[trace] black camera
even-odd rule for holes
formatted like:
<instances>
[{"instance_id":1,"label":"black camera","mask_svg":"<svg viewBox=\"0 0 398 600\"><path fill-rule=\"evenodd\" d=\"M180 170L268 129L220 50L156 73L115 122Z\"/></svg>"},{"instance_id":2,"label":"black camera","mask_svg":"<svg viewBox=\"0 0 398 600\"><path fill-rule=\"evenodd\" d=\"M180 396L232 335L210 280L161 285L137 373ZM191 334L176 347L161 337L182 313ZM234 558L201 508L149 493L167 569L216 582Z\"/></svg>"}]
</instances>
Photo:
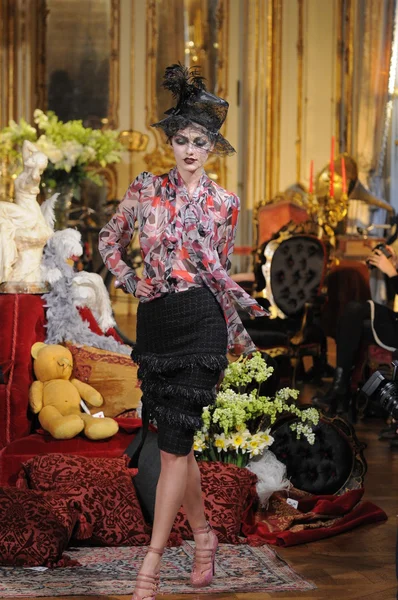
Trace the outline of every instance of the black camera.
<instances>
[{"instance_id":1,"label":"black camera","mask_svg":"<svg viewBox=\"0 0 398 600\"><path fill-rule=\"evenodd\" d=\"M398 360L392 361L393 370L392 379L390 380L383 375L380 371L375 371L360 390L368 399L376 399L382 407L396 420L398 420Z\"/></svg>"},{"instance_id":2,"label":"black camera","mask_svg":"<svg viewBox=\"0 0 398 600\"><path fill-rule=\"evenodd\" d=\"M390 258L392 256L391 252L387 249L386 245L382 243L379 243L373 248L372 253L376 250L380 250L387 258ZM369 269L373 269L376 268L375 265L369 264L368 260L366 260L366 263Z\"/></svg>"}]
</instances>

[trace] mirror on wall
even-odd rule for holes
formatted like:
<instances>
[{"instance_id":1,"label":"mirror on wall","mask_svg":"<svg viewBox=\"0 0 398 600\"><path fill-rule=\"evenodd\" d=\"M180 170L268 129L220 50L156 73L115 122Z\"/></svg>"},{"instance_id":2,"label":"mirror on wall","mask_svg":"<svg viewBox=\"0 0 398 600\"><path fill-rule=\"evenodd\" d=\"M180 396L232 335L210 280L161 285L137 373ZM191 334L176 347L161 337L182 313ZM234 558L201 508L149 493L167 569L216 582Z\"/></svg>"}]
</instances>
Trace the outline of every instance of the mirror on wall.
<instances>
[{"instance_id":1,"label":"mirror on wall","mask_svg":"<svg viewBox=\"0 0 398 600\"><path fill-rule=\"evenodd\" d=\"M148 32L147 41L147 123L149 130L151 124L164 118L164 112L173 106L173 100L169 91L161 87L165 68L170 65L179 62L187 67L199 66L201 75L205 77L207 90L223 97L227 96L228 15L228 0L148 0L147 9ZM155 140L155 149L145 157L148 169L153 172L161 172L173 166L174 161L171 149L165 145L160 132L152 130ZM215 155L208 161L207 170L210 176L221 183L225 175L225 160Z\"/></svg>"},{"instance_id":2,"label":"mirror on wall","mask_svg":"<svg viewBox=\"0 0 398 600\"><path fill-rule=\"evenodd\" d=\"M46 50L45 66L46 108L55 112L61 120L82 119L85 125L96 129L108 124L115 126L117 119L117 110L114 91L114 62L119 58L113 54L114 46L118 39L117 20L119 0L46 0L45 46Z\"/></svg>"},{"instance_id":3,"label":"mirror on wall","mask_svg":"<svg viewBox=\"0 0 398 600\"><path fill-rule=\"evenodd\" d=\"M212 93L216 92L219 63L219 50L217 21L219 17L218 12L221 4L220 0L162 0L157 3L157 16L158 42L156 52L156 92L157 104L156 115L157 121L164 117L164 113L171 105L170 93L162 87L162 79L166 66L178 62L188 67L200 66L202 75L206 80L206 86Z\"/></svg>"}]
</instances>

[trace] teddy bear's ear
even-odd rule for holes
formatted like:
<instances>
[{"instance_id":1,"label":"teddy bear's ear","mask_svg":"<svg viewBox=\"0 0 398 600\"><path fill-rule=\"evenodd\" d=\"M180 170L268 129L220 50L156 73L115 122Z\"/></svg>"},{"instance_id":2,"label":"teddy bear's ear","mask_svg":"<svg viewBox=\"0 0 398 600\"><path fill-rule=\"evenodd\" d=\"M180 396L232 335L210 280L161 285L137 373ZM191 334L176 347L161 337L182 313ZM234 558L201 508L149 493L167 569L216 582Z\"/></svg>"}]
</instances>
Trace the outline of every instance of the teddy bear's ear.
<instances>
[{"instance_id":1,"label":"teddy bear's ear","mask_svg":"<svg viewBox=\"0 0 398 600\"><path fill-rule=\"evenodd\" d=\"M31 355L35 360L37 357L39 352L42 348L46 346L46 344L42 342L38 342L34 344L31 349Z\"/></svg>"}]
</instances>

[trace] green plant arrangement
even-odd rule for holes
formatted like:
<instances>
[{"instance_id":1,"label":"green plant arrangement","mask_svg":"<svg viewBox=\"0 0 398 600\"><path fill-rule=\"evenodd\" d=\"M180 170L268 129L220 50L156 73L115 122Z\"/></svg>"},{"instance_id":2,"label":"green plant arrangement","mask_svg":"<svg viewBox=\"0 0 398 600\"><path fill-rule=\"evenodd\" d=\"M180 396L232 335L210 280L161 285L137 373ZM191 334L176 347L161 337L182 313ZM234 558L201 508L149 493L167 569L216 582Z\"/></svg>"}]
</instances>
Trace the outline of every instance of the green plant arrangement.
<instances>
[{"instance_id":1,"label":"green plant arrangement","mask_svg":"<svg viewBox=\"0 0 398 600\"><path fill-rule=\"evenodd\" d=\"M281 415L290 413L300 418L290 426L297 438L304 436L311 445L315 440L313 428L319 421L319 412L314 408L301 410L296 403L299 395L298 390L284 388L277 391L274 397L260 396L261 386L272 374L274 368L269 366L258 351L250 358L241 358L227 367L214 404L203 409L203 428L195 433L194 450L199 459L219 461L244 466L255 456L261 455L274 442L270 429Z\"/></svg>"},{"instance_id":2,"label":"green plant arrangement","mask_svg":"<svg viewBox=\"0 0 398 600\"><path fill-rule=\"evenodd\" d=\"M84 179L88 178L101 186L102 181L95 168L104 167L108 164L120 162L123 145L118 140L118 132L113 130L96 130L83 126L82 121L76 120L65 122L60 121L54 113L50 111L46 113L36 108L34 112L35 128L22 118L18 123L11 121L8 126L0 130L0 158L7 162L10 174L14 177L19 173L22 167L20 157L23 140L27 139L34 143L49 159L48 166L42 176L41 185L50 191L65 186L77 188Z\"/></svg>"}]
</instances>

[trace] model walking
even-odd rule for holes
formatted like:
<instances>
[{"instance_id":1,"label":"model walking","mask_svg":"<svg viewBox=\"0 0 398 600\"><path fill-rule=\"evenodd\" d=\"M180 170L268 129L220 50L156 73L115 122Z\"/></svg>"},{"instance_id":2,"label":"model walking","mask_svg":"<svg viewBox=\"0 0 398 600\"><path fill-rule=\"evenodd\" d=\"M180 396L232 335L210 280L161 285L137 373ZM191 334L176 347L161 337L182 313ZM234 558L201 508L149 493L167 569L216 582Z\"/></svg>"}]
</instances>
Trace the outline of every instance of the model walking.
<instances>
[{"instance_id":1,"label":"model walking","mask_svg":"<svg viewBox=\"0 0 398 600\"><path fill-rule=\"evenodd\" d=\"M202 78L180 65L172 65L166 69L163 85L173 93L177 105L168 111L165 119L153 125L163 129L174 153L176 165L169 173L159 176L143 172L131 184L115 215L100 233L99 249L106 265L139 301L137 316L137 342L132 356L138 364L142 388L144 432L149 418L156 420L161 458L161 470L157 491L151 543L138 575L133 600L154 599L158 585L160 561L178 510L183 505L193 532L196 546L191 582L198 587L210 584L214 571L214 561L218 540L205 519L199 470L192 449L194 432L202 426L202 408L214 402L217 382L227 365L227 348L237 354L253 352L256 348L240 321L234 302L254 316L266 315L265 311L228 276L239 210L239 199L209 179L203 168L209 153L230 154L235 150L219 132L227 114L228 102L206 91ZM143 279L139 278L123 260L123 252L130 240L137 220L144 264Z\"/></svg>"}]
</instances>

